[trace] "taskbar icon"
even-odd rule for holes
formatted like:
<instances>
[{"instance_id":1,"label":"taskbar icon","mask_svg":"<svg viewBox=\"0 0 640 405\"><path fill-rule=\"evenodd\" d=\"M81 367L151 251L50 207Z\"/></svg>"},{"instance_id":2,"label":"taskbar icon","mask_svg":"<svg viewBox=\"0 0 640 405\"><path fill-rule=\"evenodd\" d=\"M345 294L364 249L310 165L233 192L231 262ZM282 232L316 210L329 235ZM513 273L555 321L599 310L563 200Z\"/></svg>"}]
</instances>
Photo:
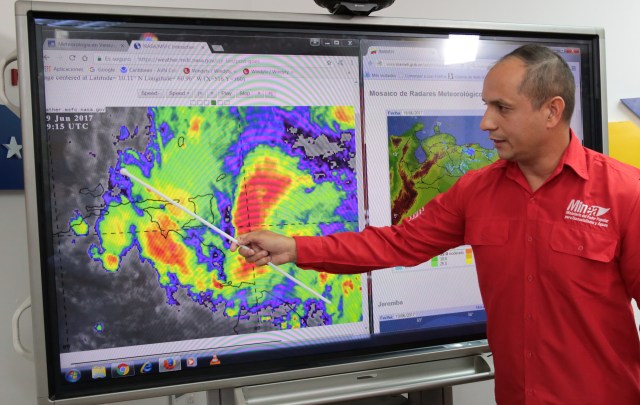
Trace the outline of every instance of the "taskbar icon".
<instances>
[{"instance_id":1,"label":"taskbar icon","mask_svg":"<svg viewBox=\"0 0 640 405\"><path fill-rule=\"evenodd\" d=\"M100 365L96 365L91 368L92 375L92 379L102 379L106 378L107 374L106 370L106 366Z\"/></svg>"},{"instance_id":2,"label":"taskbar icon","mask_svg":"<svg viewBox=\"0 0 640 405\"><path fill-rule=\"evenodd\" d=\"M111 364L111 373L112 377L116 378L127 377L135 375L135 368L133 362L125 361L114 363Z\"/></svg>"},{"instance_id":3,"label":"taskbar icon","mask_svg":"<svg viewBox=\"0 0 640 405\"><path fill-rule=\"evenodd\" d=\"M171 357L163 357L159 358L159 370L162 374L162 372L168 372L177 371L181 370L181 356L173 356Z\"/></svg>"},{"instance_id":4,"label":"taskbar icon","mask_svg":"<svg viewBox=\"0 0 640 405\"><path fill-rule=\"evenodd\" d=\"M81 371L77 369L70 369L64 373L64 377L67 382L71 383L75 383L81 379Z\"/></svg>"},{"instance_id":5,"label":"taskbar icon","mask_svg":"<svg viewBox=\"0 0 640 405\"><path fill-rule=\"evenodd\" d=\"M139 365L139 374L149 374L154 372L155 370L154 363L149 361L145 361L140 364Z\"/></svg>"}]
</instances>

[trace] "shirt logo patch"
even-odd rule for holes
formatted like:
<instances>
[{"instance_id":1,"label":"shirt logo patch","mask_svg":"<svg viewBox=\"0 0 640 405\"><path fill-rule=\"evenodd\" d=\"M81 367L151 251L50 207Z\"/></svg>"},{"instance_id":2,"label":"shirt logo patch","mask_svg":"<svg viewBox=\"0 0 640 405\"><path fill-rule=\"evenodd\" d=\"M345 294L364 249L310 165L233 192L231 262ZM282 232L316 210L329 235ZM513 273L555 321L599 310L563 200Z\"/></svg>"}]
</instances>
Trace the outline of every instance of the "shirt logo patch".
<instances>
[{"instance_id":1,"label":"shirt logo patch","mask_svg":"<svg viewBox=\"0 0 640 405\"><path fill-rule=\"evenodd\" d=\"M610 209L595 205L589 205L577 199L572 199L569 204L566 210L564 219L581 222L605 228L608 227L609 219L603 217L610 211Z\"/></svg>"}]
</instances>

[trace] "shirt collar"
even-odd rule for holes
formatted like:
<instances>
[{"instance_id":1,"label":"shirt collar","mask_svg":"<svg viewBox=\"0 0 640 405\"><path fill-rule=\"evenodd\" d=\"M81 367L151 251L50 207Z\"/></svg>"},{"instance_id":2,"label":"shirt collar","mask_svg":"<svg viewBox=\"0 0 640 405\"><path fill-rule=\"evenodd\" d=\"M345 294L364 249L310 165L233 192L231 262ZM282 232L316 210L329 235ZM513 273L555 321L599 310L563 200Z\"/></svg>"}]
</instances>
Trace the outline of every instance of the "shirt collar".
<instances>
[{"instance_id":1,"label":"shirt collar","mask_svg":"<svg viewBox=\"0 0 640 405\"><path fill-rule=\"evenodd\" d=\"M559 164L560 171L565 165L572 168L574 172L584 180L588 180L589 176L587 168L587 161L583 146L578 138L572 130L570 130L570 142Z\"/></svg>"},{"instance_id":2,"label":"shirt collar","mask_svg":"<svg viewBox=\"0 0 640 405\"><path fill-rule=\"evenodd\" d=\"M570 142L564 153L558 165L550 177L550 179L560 174L562 171L565 165L569 167L580 177L585 180L589 179L587 167L587 161L583 146L578 138L571 129L570 131ZM507 177L513 179L517 179L523 176L516 162L498 161L502 163L502 166L507 168ZM522 178L523 184L527 182Z\"/></svg>"}]
</instances>

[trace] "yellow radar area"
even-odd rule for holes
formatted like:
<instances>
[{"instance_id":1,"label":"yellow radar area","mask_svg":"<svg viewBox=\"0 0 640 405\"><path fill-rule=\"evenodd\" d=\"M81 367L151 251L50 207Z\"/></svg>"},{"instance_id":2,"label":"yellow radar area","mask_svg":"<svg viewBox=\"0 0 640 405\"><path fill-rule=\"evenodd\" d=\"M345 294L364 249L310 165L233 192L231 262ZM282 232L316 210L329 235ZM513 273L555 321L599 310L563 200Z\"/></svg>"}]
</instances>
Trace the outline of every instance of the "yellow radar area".
<instances>
[{"instance_id":1,"label":"yellow radar area","mask_svg":"<svg viewBox=\"0 0 640 405\"><path fill-rule=\"evenodd\" d=\"M75 235L82 236L89 234L89 225L80 213L76 212L76 216L72 217L69 223L70 228Z\"/></svg>"}]
</instances>

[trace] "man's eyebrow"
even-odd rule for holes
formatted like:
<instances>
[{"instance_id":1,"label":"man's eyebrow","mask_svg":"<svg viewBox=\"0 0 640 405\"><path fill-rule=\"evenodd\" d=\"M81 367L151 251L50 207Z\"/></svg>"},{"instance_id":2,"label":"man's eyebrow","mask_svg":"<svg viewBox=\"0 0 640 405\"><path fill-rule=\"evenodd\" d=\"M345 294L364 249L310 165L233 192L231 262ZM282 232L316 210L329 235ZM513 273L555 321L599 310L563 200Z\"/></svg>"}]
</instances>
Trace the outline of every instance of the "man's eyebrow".
<instances>
[{"instance_id":1,"label":"man's eyebrow","mask_svg":"<svg viewBox=\"0 0 640 405\"><path fill-rule=\"evenodd\" d=\"M513 104L504 99L500 98L488 101L483 98L482 97L482 101L486 104L498 105L496 104L504 105L509 105Z\"/></svg>"}]
</instances>

